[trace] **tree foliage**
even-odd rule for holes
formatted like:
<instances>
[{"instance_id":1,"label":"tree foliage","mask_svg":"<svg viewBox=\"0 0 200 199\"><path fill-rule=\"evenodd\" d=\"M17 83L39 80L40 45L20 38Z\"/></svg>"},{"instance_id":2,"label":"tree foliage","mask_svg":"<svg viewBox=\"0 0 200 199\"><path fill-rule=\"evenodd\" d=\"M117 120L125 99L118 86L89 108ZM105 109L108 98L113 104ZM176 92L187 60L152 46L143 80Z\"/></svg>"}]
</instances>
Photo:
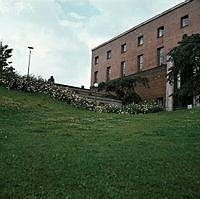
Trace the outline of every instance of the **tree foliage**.
<instances>
[{"instance_id":1,"label":"tree foliage","mask_svg":"<svg viewBox=\"0 0 200 199\"><path fill-rule=\"evenodd\" d=\"M9 49L8 46L9 45L3 45L1 41L0 43L0 68L2 68L9 65L8 60L12 55L12 53L11 55L13 49Z\"/></svg>"},{"instance_id":2,"label":"tree foliage","mask_svg":"<svg viewBox=\"0 0 200 199\"><path fill-rule=\"evenodd\" d=\"M9 81L12 81L13 77L14 79L15 74L14 70L16 70L11 66L9 65L13 62L9 62L8 59L12 56L11 52L12 54L13 49L9 49L8 46L9 45L3 45L1 41L0 44L0 78L4 76L6 76Z\"/></svg>"},{"instance_id":3,"label":"tree foliage","mask_svg":"<svg viewBox=\"0 0 200 199\"><path fill-rule=\"evenodd\" d=\"M187 102L187 97L192 97L200 94L200 34L194 34L190 36L184 35L182 41L178 42L178 46L173 48L169 53L170 59L168 60L172 62L172 66L173 67L169 68L169 72L167 76L167 80L172 84L172 82L175 86L174 87L174 91L173 96L181 100L185 99ZM180 78L180 87L177 86L177 80L179 76Z\"/></svg>"},{"instance_id":4,"label":"tree foliage","mask_svg":"<svg viewBox=\"0 0 200 199\"><path fill-rule=\"evenodd\" d=\"M148 84L148 82L147 78L143 78L139 76L134 76L136 77L123 77L119 79L113 80L106 82L101 82L99 85L98 90L101 91L103 90L117 97L117 99L122 100L123 104L124 104L133 103L131 102L139 103L141 100L140 96L136 93L135 88L138 84L142 84L145 86L149 85Z\"/></svg>"}]
</instances>

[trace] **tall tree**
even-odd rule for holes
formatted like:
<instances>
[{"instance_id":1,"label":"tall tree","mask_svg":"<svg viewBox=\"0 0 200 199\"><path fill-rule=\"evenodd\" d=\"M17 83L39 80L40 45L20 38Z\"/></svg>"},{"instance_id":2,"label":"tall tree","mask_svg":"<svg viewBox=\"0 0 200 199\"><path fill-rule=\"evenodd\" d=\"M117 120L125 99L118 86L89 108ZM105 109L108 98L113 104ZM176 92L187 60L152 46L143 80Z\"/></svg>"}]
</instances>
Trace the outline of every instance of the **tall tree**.
<instances>
[{"instance_id":1,"label":"tall tree","mask_svg":"<svg viewBox=\"0 0 200 199\"><path fill-rule=\"evenodd\" d=\"M12 54L13 49L9 49L8 46L9 45L3 45L1 41L0 44L0 72L2 72L3 68L9 65L8 59L12 56L11 52Z\"/></svg>"},{"instance_id":2,"label":"tall tree","mask_svg":"<svg viewBox=\"0 0 200 199\"><path fill-rule=\"evenodd\" d=\"M182 41L178 42L178 46L173 48L169 53L170 59L168 60L172 62L172 66L173 67L169 68L169 72L167 76L167 81L168 79L169 83L174 84L174 91L173 95L175 100L176 105L175 106L180 102L181 102L181 106L185 106L190 103L192 102L193 96L195 96L200 95L200 34L194 34L190 36L184 35Z\"/></svg>"}]
</instances>

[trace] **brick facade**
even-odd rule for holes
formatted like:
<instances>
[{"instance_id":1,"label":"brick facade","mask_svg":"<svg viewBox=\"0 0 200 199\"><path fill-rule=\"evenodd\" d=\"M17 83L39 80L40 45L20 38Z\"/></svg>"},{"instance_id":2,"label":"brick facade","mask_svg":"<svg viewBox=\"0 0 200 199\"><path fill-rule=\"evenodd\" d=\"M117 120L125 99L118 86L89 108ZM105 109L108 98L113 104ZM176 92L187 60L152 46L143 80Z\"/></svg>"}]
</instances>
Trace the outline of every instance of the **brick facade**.
<instances>
[{"instance_id":1,"label":"brick facade","mask_svg":"<svg viewBox=\"0 0 200 199\"><path fill-rule=\"evenodd\" d=\"M99 83L107 80L108 71L106 70L111 66L110 79L115 79L120 78L122 71L122 65L125 61L124 74L127 76L137 74L145 75L149 76L151 80L149 84L150 88L146 88L138 87L137 90L142 97L149 100L156 99L162 97L165 101L166 91L166 81L165 79L167 59L167 54L169 50L176 46L178 41L182 39L183 34L192 35L190 34L200 33L200 0L189 0L191 1L186 1L170 9L127 31L100 45L92 50L91 84L93 87L95 81ZM123 47L126 52L121 52ZM96 73L97 78L94 78ZM158 78L153 78L154 75Z\"/></svg>"},{"instance_id":2,"label":"brick facade","mask_svg":"<svg viewBox=\"0 0 200 199\"><path fill-rule=\"evenodd\" d=\"M143 100L151 101L155 101L162 100L162 104L164 105L165 104L166 96L165 92L166 88L166 78L165 80L166 72L166 66L162 66L160 67L156 67L152 69L144 71L140 73L136 74L137 75L148 78L149 81L148 86L149 87L145 87L142 85L141 84L136 86L136 91L140 96Z\"/></svg>"}]
</instances>

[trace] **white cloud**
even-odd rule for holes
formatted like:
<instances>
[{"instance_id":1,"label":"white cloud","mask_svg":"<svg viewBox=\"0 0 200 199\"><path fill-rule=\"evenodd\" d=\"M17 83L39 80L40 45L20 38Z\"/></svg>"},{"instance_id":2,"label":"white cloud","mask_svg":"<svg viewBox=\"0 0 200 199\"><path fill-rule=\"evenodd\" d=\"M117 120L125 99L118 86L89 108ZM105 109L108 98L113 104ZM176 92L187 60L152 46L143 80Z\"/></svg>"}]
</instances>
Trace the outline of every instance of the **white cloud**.
<instances>
[{"instance_id":1,"label":"white cloud","mask_svg":"<svg viewBox=\"0 0 200 199\"><path fill-rule=\"evenodd\" d=\"M87 18L84 16L78 15L77 13L71 12L67 14L69 15L67 16L69 16L76 19L81 20Z\"/></svg>"},{"instance_id":2,"label":"white cloud","mask_svg":"<svg viewBox=\"0 0 200 199\"><path fill-rule=\"evenodd\" d=\"M89 52L88 46L77 38L77 37L73 32L73 27L68 24L68 25L64 27L60 25L60 19L63 15L62 11L55 2L43 0L40 1L30 0L26 2L18 0L19 1L6 0L8 1L1 1L1 5L12 8L7 10L7 14L1 12L0 17L4 19L0 21L0 26L4 27L4 31L0 33L0 39L14 49L13 62L16 67L16 70L23 74L27 74L28 52L27 46L32 46L35 48L32 52L31 68L30 72L35 75L40 75L48 79L51 75L55 76L55 79L60 83L70 84L80 86L83 84L89 86L89 79L87 71L89 66L89 62L90 57L88 56ZM78 15L72 14L70 15L74 17L78 17Z\"/></svg>"}]
</instances>

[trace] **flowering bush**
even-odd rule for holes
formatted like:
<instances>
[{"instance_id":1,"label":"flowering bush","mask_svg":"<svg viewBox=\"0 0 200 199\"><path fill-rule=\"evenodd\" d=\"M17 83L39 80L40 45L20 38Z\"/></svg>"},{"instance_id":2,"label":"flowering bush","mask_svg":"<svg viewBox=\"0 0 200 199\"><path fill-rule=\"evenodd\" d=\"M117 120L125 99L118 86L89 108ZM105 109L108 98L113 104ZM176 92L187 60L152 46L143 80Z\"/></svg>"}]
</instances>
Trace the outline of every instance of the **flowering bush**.
<instances>
[{"instance_id":1,"label":"flowering bush","mask_svg":"<svg viewBox=\"0 0 200 199\"><path fill-rule=\"evenodd\" d=\"M130 104L127 105L122 108L123 112L125 112L129 114L133 114L144 113L142 114L157 112L161 111L163 108L162 106L154 102L151 103L147 102L144 101L144 102L137 104L134 103Z\"/></svg>"},{"instance_id":2,"label":"flowering bush","mask_svg":"<svg viewBox=\"0 0 200 199\"><path fill-rule=\"evenodd\" d=\"M95 111L98 112L113 113L120 113L121 111L120 107L119 107L116 105L108 104L104 104L106 105L99 105L95 107Z\"/></svg>"},{"instance_id":3,"label":"flowering bush","mask_svg":"<svg viewBox=\"0 0 200 199\"><path fill-rule=\"evenodd\" d=\"M162 110L161 106L155 103L149 103L145 102L138 104L134 104L134 103L126 105L121 108L116 105L107 104L101 105L97 105L94 101L89 99L85 97L78 96L73 90L63 87L55 85L51 82L45 80L41 78L37 78L31 75L28 79L26 76L21 76L15 73L14 68L10 67L6 67L3 71L0 76L0 85L15 89L22 90L26 92L33 93L42 93L49 96L54 99L70 104L78 108L84 108L92 111L109 113L128 114L148 113L157 112Z\"/></svg>"}]
</instances>

